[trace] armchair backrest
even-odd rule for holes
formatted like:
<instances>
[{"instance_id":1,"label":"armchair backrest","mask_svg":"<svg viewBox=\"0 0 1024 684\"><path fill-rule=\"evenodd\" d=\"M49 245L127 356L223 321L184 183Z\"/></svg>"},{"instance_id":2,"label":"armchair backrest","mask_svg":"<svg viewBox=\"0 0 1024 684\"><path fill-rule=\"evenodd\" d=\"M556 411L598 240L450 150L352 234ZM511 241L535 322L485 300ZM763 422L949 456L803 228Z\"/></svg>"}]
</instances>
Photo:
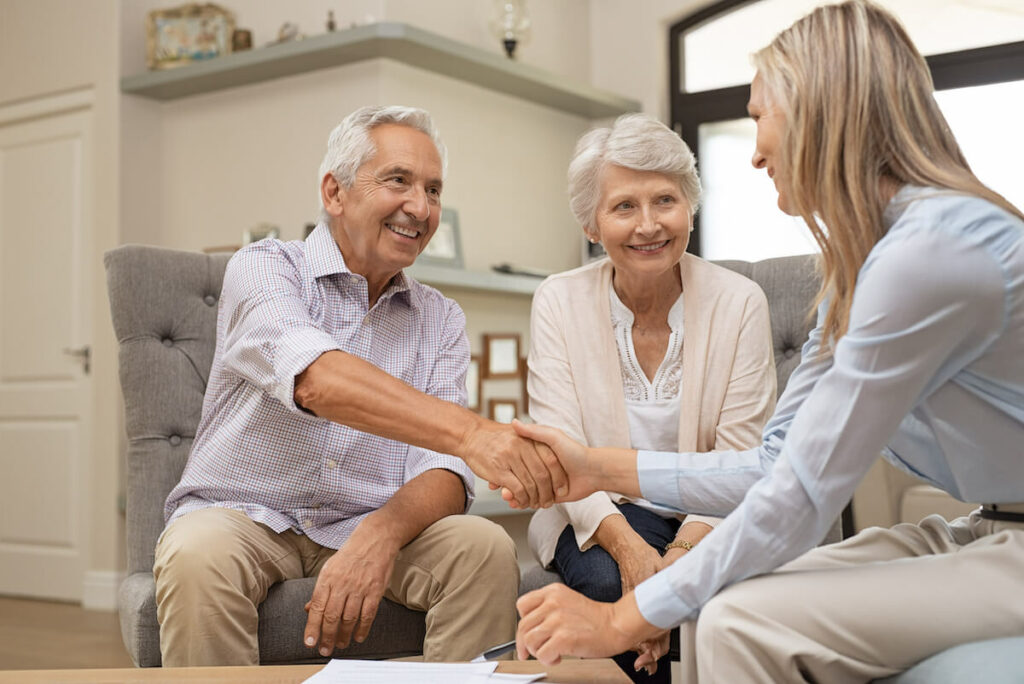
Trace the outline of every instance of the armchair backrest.
<instances>
[{"instance_id":1,"label":"armchair backrest","mask_svg":"<svg viewBox=\"0 0 1024 684\"><path fill-rule=\"evenodd\" d=\"M814 324L814 318L809 314L821 281L816 268L817 257L812 254L769 259L756 262L732 261L719 261L715 263L751 279L761 287L767 297L770 313L773 343L778 381L778 395L782 394L790 375L800 362L801 348Z\"/></svg>"},{"instance_id":2,"label":"armchair backrest","mask_svg":"<svg viewBox=\"0 0 1024 684\"><path fill-rule=\"evenodd\" d=\"M119 347L119 372L125 407L125 425L128 443L126 463L126 522L128 573L152 570L156 540L164 527L163 506L167 496L180 479L199 421L205 389L215 349L217 306L229 254L211 255L146 246L130 245L113 249L104 256L113 324Z\"/></svg>"}]
</instances>

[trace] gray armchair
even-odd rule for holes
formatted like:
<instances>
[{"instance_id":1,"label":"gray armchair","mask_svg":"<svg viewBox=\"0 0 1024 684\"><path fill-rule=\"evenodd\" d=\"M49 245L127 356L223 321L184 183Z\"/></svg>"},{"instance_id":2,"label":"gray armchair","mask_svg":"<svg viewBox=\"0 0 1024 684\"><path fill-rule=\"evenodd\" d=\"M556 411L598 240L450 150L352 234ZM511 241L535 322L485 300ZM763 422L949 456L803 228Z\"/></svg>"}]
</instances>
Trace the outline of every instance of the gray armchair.
<instances>
[{"instance_id":1,"label":"gray armchair","mask_svg":"<svg viewBox=\"0 0 1024 684\"><path fill-rule=\"evenodd\" d=\"M161 660L152 569L157 538L163 529L163 504L171 488L178 482L188 456L200 415L203 397L214 352L217 305L228 255L209 255L143 246L123 246L105 254L105 261L113 324L119 344L119 372L125 407L125 423L128 441L126 480L128 573L119 590L119 611L124 644L137 667L160 666ZM259 642L261 663L276 664L326 661L301 644L306 617L303 607L312 595L314 578L287 581L273 586L259 611ZM389 658L420 654L425 630L424 615L384 599L367 640L336 653L336 657Z\"/></svg>"}]
</instances>

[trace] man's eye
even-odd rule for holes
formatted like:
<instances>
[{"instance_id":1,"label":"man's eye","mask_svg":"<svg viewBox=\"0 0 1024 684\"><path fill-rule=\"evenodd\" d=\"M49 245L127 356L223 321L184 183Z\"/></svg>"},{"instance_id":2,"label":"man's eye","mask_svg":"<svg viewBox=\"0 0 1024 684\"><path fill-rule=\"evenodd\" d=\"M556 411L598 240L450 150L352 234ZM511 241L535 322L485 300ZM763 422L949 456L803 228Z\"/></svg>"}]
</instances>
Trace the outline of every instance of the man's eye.
<instances>
[{"instance_id":1,"label":"man's eye","mask_svg":"<svg viewBox=\"0 0 1024 684\"><path fill-rule=\"evenodd\" d=\"M632 208L632 206L633 206L631 202L620 202L616 207L617 210L627 210Z\"/></svg>"}]
</instances>

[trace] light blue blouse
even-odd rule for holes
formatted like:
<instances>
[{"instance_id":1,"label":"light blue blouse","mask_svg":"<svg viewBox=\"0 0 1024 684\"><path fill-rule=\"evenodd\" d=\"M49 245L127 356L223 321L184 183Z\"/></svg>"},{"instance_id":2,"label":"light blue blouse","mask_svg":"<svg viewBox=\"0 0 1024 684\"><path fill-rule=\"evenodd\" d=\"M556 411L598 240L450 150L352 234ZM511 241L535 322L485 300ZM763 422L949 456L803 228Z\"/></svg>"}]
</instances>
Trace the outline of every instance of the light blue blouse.
<instances>
[{"instance_id":1,"label":"light blue blouse","mask_svg":"<svg viewBox=\"0 0 1024 684\"><path fill-rule=\"evenodd\" d=\"M664 629L696 617L703 605L725 586L770 571L806 552L820 541L880 452L894 465L969 503L1024 503L1024 222L986 201L944 190L907 186L894 197L884 214L888 233L874 246L859 273L847 332L830 355L820 356L822 310L772 419L766 425L761 446L750 450L668 455L639 451L637 463L643 497L691 513L728 517L690 553L635 588L640 613L650 622Z\"/></svg>"}]
</instances>

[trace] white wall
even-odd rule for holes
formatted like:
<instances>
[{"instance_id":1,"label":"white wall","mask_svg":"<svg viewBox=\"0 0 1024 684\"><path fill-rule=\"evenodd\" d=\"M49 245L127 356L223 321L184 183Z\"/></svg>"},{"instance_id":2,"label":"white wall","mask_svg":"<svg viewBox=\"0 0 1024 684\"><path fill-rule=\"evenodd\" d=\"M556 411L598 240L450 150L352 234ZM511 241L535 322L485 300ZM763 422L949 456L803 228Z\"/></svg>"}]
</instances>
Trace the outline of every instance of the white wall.
<instances>
[{"instance_id":1,"label":"white wall","mask_svg":"<svg viewBox=\"0 0 1024 684\"><path fill-rule=\"evenodd\" d=\"M123 566L123 525L116 506L121 484L121 411L116 365L116 344L113 335L101 262L103 252L119 244L118 169L119 134L117 47L118 3L114 0L86 0L70 3L59 0L5 0L0 3L0 104L8 104L81 88L92 88L94 93L93 139L97 153L91 175L92 196L83 203L91 208L94 239L90 255L97 278L89 298L93 333L92 391L93 399L90 462L82 468L89 478L86 486L91 495L86 527L89 541L87 559L90 575L112 579L110 573ZM25 229L36 230L39 249L46 249L47 237L44 225ZM61 201L60 188L54 188L54 201ZM113 601L112 593L104 600Z\"/></svg>"}]
</instances>

